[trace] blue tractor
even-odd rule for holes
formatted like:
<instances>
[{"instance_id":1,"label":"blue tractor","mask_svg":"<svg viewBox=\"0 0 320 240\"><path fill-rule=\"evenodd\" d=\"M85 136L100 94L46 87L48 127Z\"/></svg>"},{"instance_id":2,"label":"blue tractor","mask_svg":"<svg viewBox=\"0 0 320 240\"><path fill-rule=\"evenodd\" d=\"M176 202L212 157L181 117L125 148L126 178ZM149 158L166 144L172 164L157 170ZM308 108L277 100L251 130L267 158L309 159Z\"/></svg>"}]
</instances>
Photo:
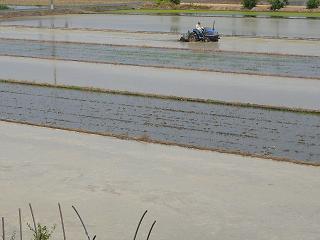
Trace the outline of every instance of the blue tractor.
<instances>
[{"instance_id":1,"label":"blue tractor","mask_svg":"<svg viewBox=\"0 0 320 240\"><path fill-rule=\"evenodd\" d=\"M193 29L193 30L181 35L180 40L180 41L187 42L194 42L198 41L211 42L217 42L220 38L218 31L216 31L213 23L213 28L206 27L202 28L202 31L197 29Z\"/></svg>"}]
</instances>

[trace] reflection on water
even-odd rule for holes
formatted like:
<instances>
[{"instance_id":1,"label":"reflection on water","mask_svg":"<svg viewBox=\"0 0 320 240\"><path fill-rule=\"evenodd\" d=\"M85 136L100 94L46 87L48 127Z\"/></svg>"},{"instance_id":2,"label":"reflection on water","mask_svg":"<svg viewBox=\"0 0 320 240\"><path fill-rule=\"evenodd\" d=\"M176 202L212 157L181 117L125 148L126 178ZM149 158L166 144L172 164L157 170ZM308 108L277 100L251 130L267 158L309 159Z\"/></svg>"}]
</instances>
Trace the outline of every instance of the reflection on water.
<instances>
[{"instance_id":1,"label":"reflection on water","mask_svg":"<svg viewBox=\"0 0 320 240\"><path fill-rule=\"evenodd\" d=\"M174 32L179 33L180 31L180 27L179 25L180 21L180 17L178 16L171 16L171 23L170 32Z\"/></svg>"}]
</instances>

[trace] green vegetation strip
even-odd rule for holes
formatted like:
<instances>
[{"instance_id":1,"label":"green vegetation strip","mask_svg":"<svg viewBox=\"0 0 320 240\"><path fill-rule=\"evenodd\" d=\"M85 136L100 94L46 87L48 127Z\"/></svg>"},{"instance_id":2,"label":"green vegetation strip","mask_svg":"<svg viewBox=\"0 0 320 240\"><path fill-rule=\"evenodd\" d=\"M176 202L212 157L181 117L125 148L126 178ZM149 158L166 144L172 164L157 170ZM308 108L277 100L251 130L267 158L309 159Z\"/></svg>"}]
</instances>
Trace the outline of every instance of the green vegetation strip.
<instances>
[{"instance_id":1,"label":"green vegetation strip","mask_svg":"<svg viewBox=\"0 0 320 240\"><path fill-rule=\"evenodd\" d=\"M182 9L131 9L129 10L122 10L108 11L109 13L126 14L162 14L166 15L187 14L202 14L221 15L232 16L236 15L245 16L250 16L254 17L256 16L279 17L301 17L320 18L320 12L292 12L270 11L242 11L220 10L214 10L192 9L186 9L188 10Z\"/></svg>"},{"instance_id":2,"label":"green vegetation strip","mask_svg":"<svg viewBox=\"0 0 320 240\"><path fill-rule=\"evenodd\" d=\"M0 10L6 10L10 8L6 5L2 4L0 4Z\"/></svg>"},{"instance_id":3,"label":"green vegetation strip","mask_svg":"<svg viewBox=\"0 0 320 240\"><path fill-rule=\"evenodd\" d=\"M216 104L228 106L240 107L255 108L267 110L277 111L292 112L304 114L320 115L320 111L318 110L295 108L282 107L266 105L254 104L250 103L228 102L223 101L219 100L205 99L191 98L166 95L152 94L126 91L105 89L90 87L86 87L70 85L62 85L64 84L59 85L47 83L39 83L27 81L20 81L8 79L0 79L0 83L6 83L26 85L42 87L46 87L63 89L83 91L89 91L98 93L102 93L132 96L139 97L144 97L160 99L168 100L181 101L185 101L202 103L209 104Z\"/></svg>"}]
</instances>

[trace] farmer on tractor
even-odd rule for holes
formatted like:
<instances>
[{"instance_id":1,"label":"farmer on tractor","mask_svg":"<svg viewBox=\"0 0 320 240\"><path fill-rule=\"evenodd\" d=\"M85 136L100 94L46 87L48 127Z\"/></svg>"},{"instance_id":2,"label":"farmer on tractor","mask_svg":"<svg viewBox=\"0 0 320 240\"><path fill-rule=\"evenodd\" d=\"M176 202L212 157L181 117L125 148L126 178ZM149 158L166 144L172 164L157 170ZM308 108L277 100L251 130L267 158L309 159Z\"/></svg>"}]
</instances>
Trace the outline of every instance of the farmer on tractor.
<instances>
[{"instance_id":1,"label":"farmer on tractor","mask_svg":"<svg viewBox=\"0 0 320 240\"><path fill-rule=\"evenodd\" d=\"M196 25L196 28L199 32L198 33L200 37L203 37L203 29L205 28L202 27L200 22L199 21Z\"/></svg>"},{"instance_id":2,"label":"farmer on tractor","mask_svg":"<svg viewBox=\"0 0 320 240\"><path fill-rule=\"evenodd\" d=\"M212 28L210 27L202 27L200 21L196 24L195 28L190 31L190 30L186 33L181 35L180 37L180 41L188 42L192 42L201 41L207 42L211 41L212 42L216 42L220 39L220 35L216 29L215 28L215 22L213 22L213 24Z\"/></svg>"},{"instance_id":3,"label":"farmer on tractor","mask_svg":"<svg viewBox=\"0 0 320 240\"><path fill-rule=\"evenodd\" d=\"M199 21L196 25L196 29L199 29L197 30L202 31L203 29L203 27L202 27L200 22Z\"/></svg>"},{"instance_id":4,"label":"farmer on tractor","mask_svg":"<svg viewBox=\"0 0 320 240\"><path fill-rule=\"evenodd\" d=\"M196 24L196 28L199 32L199 34L202 38L203 36L203 27L201 25L200 21Z\"/></svg>"}]
</instances>

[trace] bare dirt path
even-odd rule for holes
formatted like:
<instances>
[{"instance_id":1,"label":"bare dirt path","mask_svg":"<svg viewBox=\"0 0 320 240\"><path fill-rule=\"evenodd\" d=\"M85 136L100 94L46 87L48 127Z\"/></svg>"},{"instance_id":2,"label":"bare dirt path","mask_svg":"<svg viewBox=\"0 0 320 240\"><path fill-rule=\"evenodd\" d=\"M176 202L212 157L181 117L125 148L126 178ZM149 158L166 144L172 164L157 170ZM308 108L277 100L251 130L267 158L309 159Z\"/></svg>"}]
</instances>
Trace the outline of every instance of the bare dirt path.
<instances>
[{"instance_id":1,"label":"bare dirt path","mask_svg":"<svg viewBox=\"0 0 320 240\"><path fill-rule=\"evenodd\" d=\"M126 0L79 0L54 0L54 4L59 6L62 5L62 6L67 5L76 5L89 4L93 5L98 4L102 4L121 3L129 3L134 1ZM0 3L4 4L13 5L36 5L34 6L41 5L46 6L50 3L49 2L48 0L1 0Z\"/></svg>"}]
</instances>

